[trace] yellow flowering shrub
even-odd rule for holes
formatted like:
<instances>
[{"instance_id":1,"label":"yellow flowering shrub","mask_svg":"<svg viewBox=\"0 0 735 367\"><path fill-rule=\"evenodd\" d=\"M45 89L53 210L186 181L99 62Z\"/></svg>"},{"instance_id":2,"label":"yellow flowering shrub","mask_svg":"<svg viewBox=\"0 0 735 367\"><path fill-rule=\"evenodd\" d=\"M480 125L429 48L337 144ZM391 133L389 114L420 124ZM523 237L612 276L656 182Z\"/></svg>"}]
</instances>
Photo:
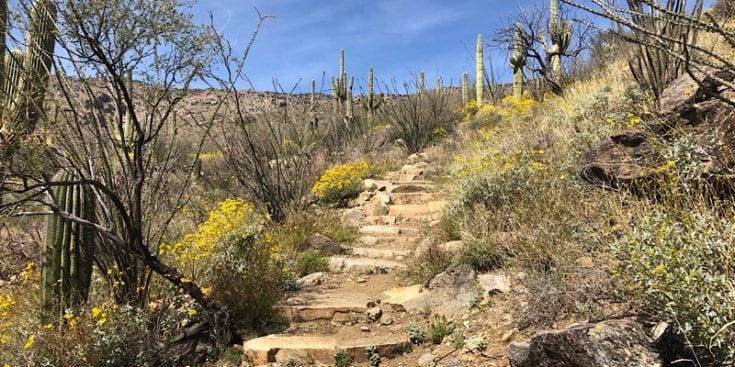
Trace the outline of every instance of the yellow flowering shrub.
<instances>
[{"instance_id":1,"label":"yellow flowering shrub","mask_svg":"<svg viewBox=\"0 0 735 367\"><path fill-rule=\"evenodd\" d=\"M318 201L328 203L336 202L354 195L360 192L362 185L362 180L368 175L370 168L370 164L364 160L360 162L346 163L326 170L312 187L311 192Z\"/></svg>"},{"instance_id":2,"label":"yellow flowering shrub","mask_svg":"<svg viewBox=\"0 0 735 367\"><path fill-rule=\"evenodd\" d=\"M253 205L240 198L231 198L220 202L217 208L209 213L207 220L198 225L195 232L187 234L179 241L171 245L167 244L160 245L159 254L169 254L178 267L192 279L196 279L200 276L205 261L211 257L217 244L227 235L261 224L262 219Z\"/></svg>"}]
</instances>

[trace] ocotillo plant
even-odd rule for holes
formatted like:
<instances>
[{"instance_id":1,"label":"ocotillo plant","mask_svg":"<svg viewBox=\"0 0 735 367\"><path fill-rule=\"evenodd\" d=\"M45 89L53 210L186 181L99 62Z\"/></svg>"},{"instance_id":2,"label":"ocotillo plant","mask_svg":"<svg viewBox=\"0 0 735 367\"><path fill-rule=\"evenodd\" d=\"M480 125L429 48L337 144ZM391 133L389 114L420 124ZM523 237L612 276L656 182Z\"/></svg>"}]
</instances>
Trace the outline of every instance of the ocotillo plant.
<instances>
[{"instance_id":1,"label":"ocotillo plant","mask_svg":"<svg viewBox=\"0 0 735 367\"><path fill-rule=\"evenodd\" d=\"M562 75L561 56L569 47L571 39L571 23L563 19L559 19L558 10L558 0L551 0L549 32L551 41L550 56L551 54L551 64L553 77L558 80Z\"/></svg>"},{"instance_id":2,"label":"ocotillo plant","mask_svg":"<svg viewBox=\"0 0 735 367\"><path fill-rule=\"evenodd\" d=\"M467 72L464 72L462 76L462 102L463 106L465 106L469 103L470 99L469 90L469 77Z\"/></svg>"},{"instance_id":3,"label":"ocotillo plant","mask_svg":"<svg viewBox=\"0 0 735 367\"><path fill-rule=\"evenodd\" d=\"M0 49L0 60L3 64L2 69L8 80L2 82L4 95L0 96L3 100L0 106L3 119L0 125L0 140L9 141L20 135L26 134L34 130L38 121L43 115L42 106L45 96L55 43L55 24L57 13L56 3L52 0L36 0L33 5L30 14L28 33L26 37L26 51L24 57L17 58L8 65L5 61L11 59L5 58L5 38L8 32L7 27L7 0L0 0L0 37L2 45ZM18 75L18 65L22 65L22 72ZM9 55L18 55L15 51ZM16 83L10 84L14 78Z\"/></svg>"},{"instance_id":4,"label":"ocotillo plant","mask_svg":"<svg viewBox=\"0 0 735 367\"><path fill-rule=\"evenodd\" d=\"M521 39L522 35L522 27L521 23L516 23L515 40L513 53L511 54L510 61L513 71L513 96L519 99L522 98L523 92L523 68L525 65L525 54L522 49L523 48Z\"/></svg>"},{"instance_id":5,"label":"ocotillo plant","mask_svg":"<svg viewBox=\"0 0 735 367\"><path fill-rule=\"evenodd\" d=\"M49 216L47 221L46 240L43 257L43 288L42 292L44 316L44 321L51 321L59 316L68 308L77 306L87 299L90 287L96 234L92 229L58 215ZM60 213L83 219L89 222L95 223L95 202L91 192L80 184L71 184L76 179L73 173L61 170L55 177L55 182L70 184L59 186L53 190Z\"/></svg>"},{"instance_id":6,"label":"ocotillo plant","mask_svg":"<svg viewBox=\"0 0 735 367\"><path fill-rule=\"evenodd\" d=\"M478 108L482 106L483 101L484 81L484 65L483 42L483 38L481 34L478 34L477 38L476 49L476 101Z\"/></svg>"}]
</instances>

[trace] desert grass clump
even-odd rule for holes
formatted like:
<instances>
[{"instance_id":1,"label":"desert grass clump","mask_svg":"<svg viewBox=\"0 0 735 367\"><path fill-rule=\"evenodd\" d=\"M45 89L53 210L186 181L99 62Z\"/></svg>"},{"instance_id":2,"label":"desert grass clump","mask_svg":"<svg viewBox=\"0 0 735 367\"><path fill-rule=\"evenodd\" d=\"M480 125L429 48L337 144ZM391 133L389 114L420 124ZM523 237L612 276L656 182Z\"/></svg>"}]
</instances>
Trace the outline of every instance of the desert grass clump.
<instances>
[{"instance_id":1,"label":"desert grass clump","mask_svg":"<svg viewBox=\"0 0 735 367\"><path fill-rule=\"evenodd\" d=\"M362 180L367 177L370 171L370 164L366 161L341 164L324 171L315 184L311 187L311 192L315 199L323 203L335 203L356 195L362 190Z\"/></svg>"},{"instance_id":2,"label":"desert grass clump","mask_svg":"<svg viewBox=\"0 0 735 367\"><path fill-rule=\"evenodd\" d=\"M454 324L450 321L447 320L445 316L441 315L435 315L432 319L429 326L429 339L432 344L440 344L443 342L444 338L452 334L454 330Z\"/></svg>"}]
</instances>

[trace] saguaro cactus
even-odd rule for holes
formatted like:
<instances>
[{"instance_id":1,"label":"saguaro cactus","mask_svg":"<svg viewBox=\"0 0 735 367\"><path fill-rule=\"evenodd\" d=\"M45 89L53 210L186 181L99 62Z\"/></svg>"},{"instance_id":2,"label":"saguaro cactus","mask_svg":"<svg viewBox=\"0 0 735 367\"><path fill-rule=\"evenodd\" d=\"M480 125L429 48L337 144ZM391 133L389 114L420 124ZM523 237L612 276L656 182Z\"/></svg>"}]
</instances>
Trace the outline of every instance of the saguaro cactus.
<instances>
[{"instance_id":1,"label":"saguaro cactus","mask_svg":"<svg viewBox=\"0 0 735 367\"><path fill-rule=\"evenodd\" d=\"M440 76L437 76L435 80L435 88L434 88L437 93L438 93L441 91L442 87L442 81Z\"/></svg>"},{"instance_id":2,"label":"saguaro cactus","mask_svg":"<svg viewBox=\"0 0 735 367\"><path fill-rule=\"evenodd\" d=\"M374 77L373 68L370 66L368 74L368 92L365 105L364 106L367 111L367 115L368 123L372 124L374 120L374 115L376 110L382 105L383 99L382 95L376 99L374 93Z\"/></svg>"},{"instance_id":3,"label":"saguaro cactus","mask_svg":"<svg viewBox=\"0 0 735 367\"><path fill-rule=\"evenodd\" d=\"M550 49L552 73L554 78L558 79L562 76L561 55L569 48L571 37L571 23L563 19L559 19L558 10L558 0L551 0L549 32L551 41L551 47Z\"/></svg>"},{"instance_id":4,"label":"saguaro cactus","mask_svg":"<svg viewBox=\"0 0 735 367\"><path fill-rule=\"evenodd\" d=\"M354 119L353 110L352 92L354 81L354 76L351 77L349 85L347 83L347 75L345 71L345 64L344 49L341 49L340 54L340 76L337 78L331 77L333 96L333 110L335 114L342 112L344 113L345 122L350 122Z\"/></svg>"},{"instance_id":5,"label":"saguaro cactus","mask_svg":"<svg viewBox=\"0 0 735 367\"><path fill-rule=\"evenodd\" d=\"M463 106L465 106L469 103L470 99L469 92L469 77L467 72L464 72L462 76L462 102Z\"/></svg>"},{"instance_id":6,"label":"saguaro cactus","mask_svg":"<svg viewBox=\"0 0 735 367\"><path fill-rule=\"evenodd\" d=\"M478 108L482 106L483 101L484 81L484 69L483 38L481 34L478 34L477 38L476 49L476 101Z\"/></svg>"},{"instance_id":7,"label":"saguaro cactus","mask_svg":"<svg viewBox=\"0 0 735 367\"><path fill-rule=\"evenodd\" d=\"M425 75L423 71L421 71L419 75L418 82L418 91L421 95L422 94L426 91L425 82Z\"/></svg>"},{"instance_id":8,"label":"saguaro cactus","mask_svg":"<svg viewBox=\"0 0 735 367\"><path fill-rule=\"evenodd\" d=\"M44 313L44 318L47 322L59 316L68 308L76 306L87 299L90 286L96 235L94 230L59 215L53 215L47 219L46 240L43 257L43 288L42 293ZM91 192L79 184L70 184L56 187L52 191L56 198L60 212L95 223L95 202ZM75 176L72 172L62 171L55 176L55 182L67 183L75 181Z\"/></svg>"},{"instance_id":9,"label":"saguaro cactus","mask_svg":"<svg viewBox=\"0 0 735 367\"><path fill-rule=\"evenodd\" d=\"M514 50L510 58L510 63L513 69L513 96L519 99L522 98L523 92L523 68L525 65L525 55L523 51L522 40L522 23L516 23Z\"/></svg>"},{"instance_id":10,"label":"saguaro cactus","mask_svg":"<svg viewBox=\"0 0 735 367\"><path fill-rule=\"evenodd\" d=\"M18 52L10 52L10 58L5 56L5 38L8 32L7 27L7 0L0 0L0 47L0 57L4 74L2 82L3 88L2 102L0 106L3 119L0 125L0 140L11 140L16 136L26 134L34 130L37 123L43 114L42 106L44 101L55 43L55 25L57 10L54 0L36 0L30 12L29 28L26 38L26 51L24 57L16 57Z\"/></svg>"},{"instance_id":11,"label":"saguaro cactus","mask_svg":"<svg viewBox=\"0 0 735 367\"><path fill-rule=\"evenodd\" d=\"M339 74L336 79L333 75L331 79L333 98L333 110L335 114L339 112L341 107L347 99L347 86L346 81L345 62L345 58L344 49L340 49L340 59Z\"/></svg>"}]
</instances>

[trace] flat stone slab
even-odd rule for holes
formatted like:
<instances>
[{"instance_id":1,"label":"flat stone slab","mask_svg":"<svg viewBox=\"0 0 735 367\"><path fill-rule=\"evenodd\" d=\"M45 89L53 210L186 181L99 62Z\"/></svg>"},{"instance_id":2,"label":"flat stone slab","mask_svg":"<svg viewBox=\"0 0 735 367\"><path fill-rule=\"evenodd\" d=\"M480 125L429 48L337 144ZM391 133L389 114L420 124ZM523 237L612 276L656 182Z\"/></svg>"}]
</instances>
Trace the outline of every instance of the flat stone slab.
<instances>
[{"instance_id":1,"label":"flat stone slab","mask_svg":"<svg viewBox=\"0 0 735 367\"><path fill-rule=\"evenodd\" d=\"M399 227L388 225L367 225L369 226L364 226L359 229L359 233L366 235L397 235L403 232L401 228Z\"/></svg>"},{"instance_id":2,"label":"flat stone slab","mask_svg":"<svg viewBox=\"0 0 735 367\"><path fill-rule=\"evenodd\" d=\"M361 257L357 257L353 258L349 257L331 257L329 261L329 268L331 272L370 273L385 270L393 269L405 266L403 263L392 260L384 259L377 259Z\"/></svg>"},{"instance_id":3,"label":"flat stone slab","mask_svg":"<svg viewBox=\"0 0 735 367\"><path fill-rule=\"evenodd\" d=\"M407 235L405 236L397 235L395 236L361 236L356 243L358 247L369 247L388 248L405 249L412 248L421 241L421 237L414 235Z\"/></svg>"},{"instance_id":4,"label":"flat stone slab","mask_svg":"<svg viewBox=\"0 0 735 367\"><path fill-rule=\"evenodd\" d=\"M338 294L322 295L318 296L319 298L312 300L307 300L302 304L293 304L281 306L287 317L292 321L299 322L323 320L338 322L347 322L356 315L361 315L368 309L367 305L370 300L366 299L364 294L350 294L336 293Z\"/></svg>"},{"instance_id":5,"label":"flat stone slab","mask_svg":"<svg viewBox=\"0 0 735 367\"><path fill-rule=\"evenodd\" d=\"M420 284L388 290L381 293L381 304L385 306L387 305L397 311L412 311L422 307L428 303L428 299L429 291Z\"/></svg>"},{"instance_id":6,"label":"flat stone slab","mask_svg":"<svg viewBox=\"0 0 735 367\"><path fill-rule=\"evenodd\" d=\"M389 215L397 217L408 217L423 216L430 215L431 211L429 207L425 204L405 204L403 205L391 205L389 208Z\"/></svg>"},{"instance_id":7,"label":"flat stone slab","mask_svg":"<svg viewBox=\"0 0 735 367\"><path fill-rule=\"evenodd\" d=\"M393 204L401 205L408 204L414 204L427 203L433 201L440 196L436 193L417 192L419 193L395 193L391 195L391 199Z\"/></svg>"},{"instance_id":8,"label":"flat stone slab","mask_svg":"<svg viewBox=\"0 0 735 367\"><path fill-rule=\"evenodd\" d=\"M397 259L404 258L412 253L412 251L403 249L378 248L360 247L353 247L351 250L353 255L358 256L377 259Z\"/></svg>"},{"instance_id":9,"label":"flat stone slab","mask_svg":"<svg viewBox=\"0 0 735 367\"><path fill-rule=\"evenodd\" d=\"M271 335L246 341L243 346L245 358L251 364L257 366L267 365L273 362L283 366L291 359L301 366L334 366L334 354L337 349L352 356L353 362L361 365L367 362L366 349L370 346L375 346L382 358L389 358L401 352L409 342L408 337L405 332L397 333L381 333L357 334L349 331L330 336L285 336Z\"/></svg>"},{"instance_id":10,"label":"flat stone slab","mask_svg":"<svg viewBox=\"0 0 735 367\"><path fill-rule=\"evenodd\" d=\"M298 360L308 365L313 365L319 362L326 363L331 359L333 362L333 356L336 345L336 341L334 336L282 336L270 335L268 336L249 340L244 343L243 350L245 357L249 363L256 366L265 365L271 363L281 363L285 364L290 359Z\"/></svg>"}]
</instances>

